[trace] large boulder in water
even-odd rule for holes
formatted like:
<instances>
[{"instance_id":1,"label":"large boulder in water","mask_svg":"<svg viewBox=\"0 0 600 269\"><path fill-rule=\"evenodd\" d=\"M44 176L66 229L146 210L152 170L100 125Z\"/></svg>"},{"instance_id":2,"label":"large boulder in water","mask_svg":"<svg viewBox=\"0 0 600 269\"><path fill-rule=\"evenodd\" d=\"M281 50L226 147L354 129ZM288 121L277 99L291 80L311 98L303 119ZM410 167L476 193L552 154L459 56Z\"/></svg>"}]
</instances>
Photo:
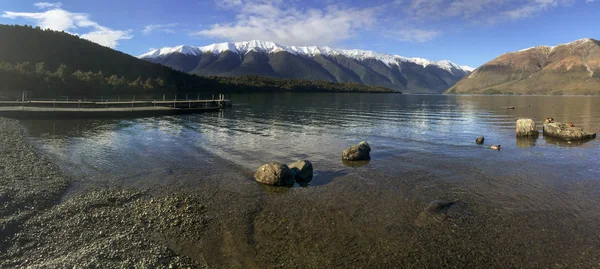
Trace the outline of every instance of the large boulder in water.
<instances>
[{"instance_id":1,"label":"large boulder in water","mask_svg":"<svg viewBox=\"0 0 600 269\"><path fill-rule=\"evenodd\" d=\"M307 183L311 181L313 177L313 167L311 162L307 160L299 160L287 166L289 167L297 182L302 183Z\"/></svg>"},{"instance_id":2,"label":"large boulder in water","mask_svg":"<svg viewBox=\"0 0 600 269\"><path fill-rule=\"evenodd\" d=\"M262 166L257 170L254 176L255 180L261 183L274 186L290 186L294 184L294 176L292 172L287 165L274 162Z\"/></svg>"},{"instance_id":3,"label":"large boulder in water","mask_svg":"<svg viewBox=\"0 0 600 269\"><path fill-rule=\"evenodd\" d=\"M368 143L364 141L362 142L361 142L357 145L352 146L344 150L342 154L342 160L353 161L370 160L370 153L371 149Z\"/></svg>"},{"instance_id":4,"label":"large boulder in water","mask_svg":"<svg viewBox=\"0 0 600 269\"><path fill-rule=\"evenodd\" d=\"M544 136L547 136L562 139L568 141L578 141L583 140L592 139L596 137L596 133L589 133L585 132L582 128L572 127L565 123L557 122L549 122L543 124L543 132Z\"/></svg>"},{"instance_id":5,"label":"large boulder in water","mask_svg":"<svg viewBox=\"0 0 600 269\"><path fill-rule=\"evenodd\" d=\"M516 135L519 137L537 137L539 134L538 130L537 130L535 121L532 119L518 119L516 123Z\"/></svg>"}]
</instances>

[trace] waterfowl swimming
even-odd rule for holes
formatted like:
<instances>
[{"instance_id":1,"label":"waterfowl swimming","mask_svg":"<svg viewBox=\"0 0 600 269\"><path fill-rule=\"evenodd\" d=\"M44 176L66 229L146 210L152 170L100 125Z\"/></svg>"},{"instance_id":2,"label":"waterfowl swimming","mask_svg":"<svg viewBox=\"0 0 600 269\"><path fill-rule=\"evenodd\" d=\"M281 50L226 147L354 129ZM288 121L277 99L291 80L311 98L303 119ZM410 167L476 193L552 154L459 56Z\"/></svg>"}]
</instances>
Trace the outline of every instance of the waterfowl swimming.
<instances>
[{"instance_id":1,"label":"waterfowl swimming","mask_svg":"<svg viewBox=\"0 0 600 269\"><path fill-rule=\"evenodd\" d=\"M501 146L502 145L492 145L490 148L494 150L500 150Z\"/></svg>"},{"instance_id":2,"label":"waterfowl swimming","mask_svg":"<svg viewBox=\"0 0 600 269\"><path fill-rule=\"evenodd\" d=\"M554 119L552 118L546 118L545 122L548 123L553 123L554 121Z\"/></svg>"},{"instance_id":3,"label":"waterfowl swimming","mask_svg":"<svg viewBox=\"0 0 600 269\"><path fill-rule=\"evenodd\" d=\"M571 127L575 127L575 126L572 122L568 122L568 126Z\"/></svg>"}]
</instances>

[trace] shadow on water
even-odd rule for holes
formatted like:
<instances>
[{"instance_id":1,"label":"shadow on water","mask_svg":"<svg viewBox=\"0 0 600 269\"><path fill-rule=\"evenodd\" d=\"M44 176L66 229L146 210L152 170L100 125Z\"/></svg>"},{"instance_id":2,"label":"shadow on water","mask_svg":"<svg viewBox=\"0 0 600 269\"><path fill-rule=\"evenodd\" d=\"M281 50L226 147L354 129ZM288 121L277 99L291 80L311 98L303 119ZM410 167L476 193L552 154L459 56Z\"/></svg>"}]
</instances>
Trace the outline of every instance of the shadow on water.
<instances>
[{"instance_id":1,"label":"shadow on water","mask_svg":"<svg viewBox=\"0 0 600 269\"><path fill-rule=\"evenodd\" d=\"M568 141L552 137L547 136L543 136L543 140L548 144L554 145L562 147L576 147L583 146L587 143L592 141L596 139L589 139L577 141Z\"/></svg>"},{"instance_id":2,"label":"shadow on water","mask_svg":"<svg viewBox=\"0 0 600 269\"><path fill-rule=\"evenodd\" d=\"M342 160L342 162L346 167L357 168L365 166L369 164L370 162L370 160L358 161L354 161Z\"/></svg>"},{"instance_id":3,"label":"shadow on water","mask_svg":"<svg viewBox=\"0 0 600 269\"><path fill-rule=\"evenodd\" d=\"M517 137L516 140L516 146L519 148L527 148L536 146L536 143L538 138L522 137Z\"/></svg>"},{"instance_id":4,"label":"shadow on water","mask_svg":"<svg viewBox=\"0 0 600 269\"><path fill-rule=\"evenodd\" d=\"M288 193L291 189L300 187L301 188L313 187L326 185L332 182L335 178L342 177L348 175L348 171L340 170L338 171L315 171L312 181L308 182L302 182L298 181L292 186L272 186L258 183L263 189L266 193L274 195L278 195ZM250 179L254 181L254 178Z\"/></svg>"}]
</instances>

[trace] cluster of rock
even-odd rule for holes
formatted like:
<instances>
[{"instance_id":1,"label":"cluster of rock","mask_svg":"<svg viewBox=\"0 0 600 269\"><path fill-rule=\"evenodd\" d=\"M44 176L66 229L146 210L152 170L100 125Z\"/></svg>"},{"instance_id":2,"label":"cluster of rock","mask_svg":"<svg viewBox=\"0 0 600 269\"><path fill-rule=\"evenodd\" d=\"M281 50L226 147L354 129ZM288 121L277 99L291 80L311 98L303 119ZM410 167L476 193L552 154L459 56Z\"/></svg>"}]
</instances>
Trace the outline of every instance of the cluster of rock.
<instances>
[{"instance_id":1,"label":"cluster of rock","mask_svg":"<svg viewBox=\"0 0 600 269\"><path fill-rule=\"evenodd\" d=\"M555 122L553 118L547 118L543 126L543 132L544 136L552 137L562 139L568 141L578 141L583 140L592 139L596 137L596 133L589 133L585 132L582 128L576 128L570 121L569 123ZM537 130L535 122L531 119L519 119L516 123L516 135L519 137L536 137L539 135L539 131Z\"/></svg>"},{"instance_id":2,"label":"cluster of rock","mask_svg":"<svg viewBox=\"0 0 600 269\"><path fill-rule=\"evenodd\" d=\"M311 162L307 160L300 160L288 165L274 162L263 165L255 172L254 176L255 180L266 185L279 186L293 186L295 182L301 184L306 184L313 180L313 167ZM370 160L370 153L371 149L368 143L363 141L358 144L345 149L342 153L342 160L345 162L354 162Z\"/></svg>"},{"instance_id":3,"label":"cluster of rock","mask_svg":"<svg viewBox=\"0 0 600 269\"><path fill-rule=\"evenodd\" d=\"M543 128L543 136L561 139L567 141L579 141L592 139L596 138L596 133L589 133L580 128L575 127L572 122L565 123L559 122L554 122L554 118L546 118ZM536 139L540 133L537 128L535 121L532 119L524 118L516 120L516 127L517 145L521 147L526 147L535 144ZM483 144L485 140L483 136L479 136L475 142L480 145ZM501 145L492 145L491 148L495 150L499 150Z\"/></svg>"},{"instance_id":4,"label":"cluster of rock","mask_svg":"<svg viewBox=\"0 0 600 269\"><path fill-rule=\"evenodd\" d=\"M255 180L266 185L279 186L292 186L295 182L302 183L307 183L311 181L313 177L313 167L311 162L306 160L300 160L289 165L274 162L263 165L257 170L254 176Z\"/></svg>"}]
</instances>

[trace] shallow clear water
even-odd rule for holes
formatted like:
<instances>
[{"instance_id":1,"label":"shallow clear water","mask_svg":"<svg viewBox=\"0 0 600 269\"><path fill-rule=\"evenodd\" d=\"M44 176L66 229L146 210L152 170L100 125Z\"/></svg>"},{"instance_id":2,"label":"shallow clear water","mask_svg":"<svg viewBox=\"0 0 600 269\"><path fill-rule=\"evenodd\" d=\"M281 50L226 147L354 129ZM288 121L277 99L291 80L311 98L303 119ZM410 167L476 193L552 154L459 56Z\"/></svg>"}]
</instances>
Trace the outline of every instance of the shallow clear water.
<instances>
[{"instance_id":1,"label":"shallow clear water","mask_svg":"<svg viewBox=\"0 0 600 269\"><path fill-rule=\"evenodd\" d=\"M430 157L455 159L476 157L490 158L520 166L525 162L546 164L551 168L553 163L570 163L578 168L568 172L591 176L600 175L595 158L600 152L600 141L570 144L544 137L535 140L515 139L514 124L519 117L532 117L541 126L547 116L559 121L570 121L593 132L600 132L600 98L588 97L486 96L397 95L387 94L284 94L254 94L233 96L234 108L218 113L120 120L81 120L25 121L33 140L79 179L94 181L113 180L117 182L135 181L150 174L172 174L189 170L196 171L200 169L202 174L221 173L219 159L225 159L239 165L242 171L254 169L264 163L272 161L291 162L301 158L311 160L318 170L314 185L319 183L319 173L348 169L340 161L340 151L346 147L366 139L373 148L372 165L376 166L379 160L394 157L420 158L426 162ZM486 144L502 144L502 152L490 152L487 146L477 146L473 140L480 135L486 136ZM505 106L515 106L516 110L506 110Z\"/></svg>"},{"instance_id":2,"label":"shallow clear water","mask_svg":"<svg viewBox=\"0 0 600 269\"><path fill-rule=\"evenodd\" d=\"M270 93L232 96L234 107L218 113L119 120L84 120L24 121L34 143L55 159L62 168L78 182L74 189L107 185L130 186L160 190L193 190L201 193L223 190L238 196L217 195L209 196L227 210L249 211L255 226L269 227L273 216L288 221L288 227L296 227L299 238L320 235L329 239L335 247L361 253L360 249L371 249L375 254L365 256L367 260L376 258L407 261L406 265L429 265L421 260L401 260L406 257L431 257L430 264L477 255L485 258L479 263L453 262L462 266L488 264L509 266L578 265L600 258L600 235L596 228L600 221L600 170L597 159L600 153L600 140L568 143L541 136L534 140L515 138L515 120L521 117L534 118L540 127L547 116L559 121L569 121L592 132L600 132L600 98L590 97L398 95L394 94L316 94ZM316 177L307 188L297 187L283 192L264 189L252 180L253 172L262 164L273 161L289 163L305 158L313 162ZM426 236L414 221L426 205L433 200L461 201L461 206L451 225L428 230ZM348 167L341 162L341 150L364 139L372 146L371 161L363 167ZM253 231L252 247L276 245L282 249L313 251L315 246L296 239L261 236L262 230ZM336 249L321 249L320 259L328 255L335 259ZM347 236L352 236L356 248L332 242L347 242ZM322 223L328 228L304 227L301 223ZM480 135L485 136L485 146L476 145L474 141ZM502 144L502 151L489 150L490 144ZM485 249L485 253L474 254L472 248ZM455 248L444 253L438 250L443 247ZM280 262L275 257L265 264ZM229 246L239 251L245 247ZM298 257L301 262L311 258ZM344 224L328 227L335 222ZM241 259L254 257L251 253Z\"/></svg>"}]
</instances>

